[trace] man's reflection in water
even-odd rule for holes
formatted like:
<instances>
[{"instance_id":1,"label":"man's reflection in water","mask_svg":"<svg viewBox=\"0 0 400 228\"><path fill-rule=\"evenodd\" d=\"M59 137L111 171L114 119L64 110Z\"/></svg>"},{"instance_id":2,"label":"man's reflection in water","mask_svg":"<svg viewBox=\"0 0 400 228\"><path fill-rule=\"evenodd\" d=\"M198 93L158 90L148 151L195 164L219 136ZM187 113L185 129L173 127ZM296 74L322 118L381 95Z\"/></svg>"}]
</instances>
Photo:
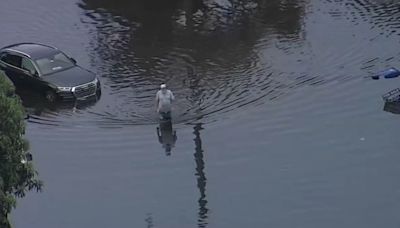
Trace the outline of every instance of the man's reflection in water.
<instances>
[{"instance_id":1,"label":"man's reflection in water","mask_svg":"<svg viewBox=\"0 0 400 228\"><path fill-rule=\"evenodd\" d=\"M171 154L171 150L175 145L177 138L176 132L172 127L172 122L170 121L160 121L160 124L158 128L157 126L157 134L159 142L163 145L162 146L165 150L167 156L170 156Z\"/></svg>"},{"instance_id":2,"label":"man's reflection in water","mask_svg":"<svg viewBox=\"0 0 400 228\"><path fill-rule=\"evenodd\" d=\"M145 220L146 224L147 224L147 228L152 228L154 227L152 214L150 213L148 214L147 215L147 216Z\"/></svg>"},{"instance_id":3,"label":"man's reflection in water","mask_svg":"<svg viewBox=\"0 0 400 228\"><path fill-rule=\"evenodd\" d=\"M202 147L202 143L200 135L200 131L203 129L201 125L202 124L196 124L194 127L194 132L193 132L195 136L194 140L195 144L195 151L194 155L196 166L196 171L195 175L197 176L197 186L200 192L200 196L198 200L199 209L198 216L198 227L199 227L203 228L207 226L208 210L207 206L206 193L206 178L204 170L205 166L203 151Z\"/></svg>"}]
</instances>

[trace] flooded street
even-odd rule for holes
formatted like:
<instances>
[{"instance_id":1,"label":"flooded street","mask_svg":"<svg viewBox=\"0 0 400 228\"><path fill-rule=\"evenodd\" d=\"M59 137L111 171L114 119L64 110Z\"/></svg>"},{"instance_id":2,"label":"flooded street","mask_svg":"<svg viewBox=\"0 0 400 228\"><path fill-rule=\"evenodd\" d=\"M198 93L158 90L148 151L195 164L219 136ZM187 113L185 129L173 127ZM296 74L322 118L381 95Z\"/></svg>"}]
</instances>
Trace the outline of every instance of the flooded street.
<instances>
[{"instance_id":1,"label":"flooded street","mask_svg":"<svg viewBox=\"0 0 400 228\"><path fill-rule=\"evenodd\" d=\"M98 101L51 105L32 91L18 91L30 116L27 122L26 135L30 143L34 164L45 184L43 193L30 193L19 202L11 217L14 227L67 228L112 227L226 227L232 228L247 227L398 227L400 223L399 141L398 137L400 118L390 107L385 110L381 95L400 86L400 79L371 80L370 76L389 67L400 67L400 2L387 0L361 1L278 0L253 2L182 0L163 1L95 0L2 0L0 8L0 47L19 42L35 42L54 45L77 60L78 64L96 73L102 84L102 95ZM165 82L175 94L172 129L159 125L154 105L154 98L160 84Z\"/></svg>"}]
</instances>

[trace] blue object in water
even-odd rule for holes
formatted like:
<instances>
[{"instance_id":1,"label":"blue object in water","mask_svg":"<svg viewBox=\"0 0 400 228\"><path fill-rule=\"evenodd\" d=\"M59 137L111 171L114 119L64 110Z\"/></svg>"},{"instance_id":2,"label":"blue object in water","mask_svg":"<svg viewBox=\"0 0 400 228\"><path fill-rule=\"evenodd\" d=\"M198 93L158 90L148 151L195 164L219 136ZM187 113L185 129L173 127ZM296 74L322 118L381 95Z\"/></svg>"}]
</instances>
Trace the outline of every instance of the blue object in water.
<instances>
[{"instance_id":1,"label":"blue object in water","mask_svg":"<svg viewBox=\"0 0 400 228\"><path fill-rule=\"evenodd\" d=\"M372 76L372 79L378 80L380 77L389 78L394 78L400 76L400 71L393 67L392 67L388 69L379 73L376 75Z\"/></svg>"}]
</instances>

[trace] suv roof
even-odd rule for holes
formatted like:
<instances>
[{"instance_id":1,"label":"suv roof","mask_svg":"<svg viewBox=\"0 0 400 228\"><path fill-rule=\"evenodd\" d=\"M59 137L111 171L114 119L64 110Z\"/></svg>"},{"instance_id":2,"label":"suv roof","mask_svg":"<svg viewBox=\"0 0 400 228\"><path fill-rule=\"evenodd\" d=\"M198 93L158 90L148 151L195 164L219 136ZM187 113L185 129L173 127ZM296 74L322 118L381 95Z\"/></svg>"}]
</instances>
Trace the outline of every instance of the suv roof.
<instances>
[{"instance_id":1,"label":"suv roof","mask_svg":"<svg viewBox=\"0 0 400 228\"><path fill-rule=\"evenodd\" d=\"M60 52L57 48L51 46L35 43L17 43L19 44L15 44L4 47L3 50L15 51L25 55L33 59L36 59L48 56L55 53Z\"/></svg>"}]
</instances>

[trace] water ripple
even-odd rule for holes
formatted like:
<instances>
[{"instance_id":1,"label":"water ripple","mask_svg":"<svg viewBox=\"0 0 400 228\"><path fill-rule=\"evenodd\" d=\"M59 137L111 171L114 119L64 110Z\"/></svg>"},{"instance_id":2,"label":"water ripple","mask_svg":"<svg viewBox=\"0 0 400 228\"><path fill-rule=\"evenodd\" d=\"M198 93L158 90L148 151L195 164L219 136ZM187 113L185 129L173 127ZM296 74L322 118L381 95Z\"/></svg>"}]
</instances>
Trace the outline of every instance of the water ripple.
<instances>
[{"instance_id":1,"label":"water ripple","mask_svg":"<svg viewBox=\"0 0 400 228\"><path fill-rule=\"evenodd\" d=\"M378 49L384 38L379 32L372 32L365 36L350 33L354 25L339 26L322 34L313 30L313 18L304 17L307 11L312 12L316 6L320 8L320 14L324 16L327 26L333 26L346 20L372 27L381 27L389 37L398 32L399 3L389 1L379 4L372 1L354 1L336 2L328 1L310 6L306 2L300 1L295 2L266 3L251 5L238 5L237 13L231 14L231 6L210 5L203 9L192 10L192 15L182 9L175 9L156 18L133 7L128 9L121 4L110 5L86 0L79 4L81 12L78 28L88 33L90 39L85 49L90 57L89 68L98 74L103 84L103 95L99 101L86 105L75 104L70 107L39 105L36 100L26 106L31 115L29 122L52 126L88 126L120 128L128 126L157 124L157 116L154 110L154 97L160 83L167 83L176 96L177 100L174 111L174 121L179 124L186 124L200 119L204 122L212 122L227 118L234 114L265 106L306 87L312 88L327 85L345 85L359 78L367 78L371 74L397 61L400 56L398 51L375 56L366 47ZM39 29L44 25L36 23ZM354 42L347 41L354 38Z\"/></svg>"}]
</instances>

